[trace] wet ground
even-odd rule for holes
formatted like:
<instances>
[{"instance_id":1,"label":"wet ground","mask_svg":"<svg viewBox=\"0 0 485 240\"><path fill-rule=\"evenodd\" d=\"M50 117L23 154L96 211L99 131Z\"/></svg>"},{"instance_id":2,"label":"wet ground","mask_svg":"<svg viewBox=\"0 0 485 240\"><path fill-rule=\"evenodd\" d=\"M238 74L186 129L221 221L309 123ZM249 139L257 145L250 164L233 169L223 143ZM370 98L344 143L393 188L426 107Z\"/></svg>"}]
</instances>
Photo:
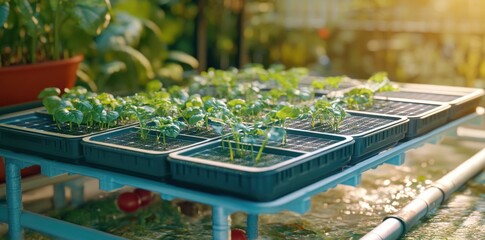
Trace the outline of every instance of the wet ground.
<instances>
[{"instance_id":1,"label":"wet ground","mask_svg":"<svg viewBox=\"0 0 485 240\"><path fill-rule=\"evenodd\" d=\"M407 153L406 162L401 166L384 165L363 174L362 183L359 187L340 186L312 198L312 206L309 212L302 215L290 212L260 216L260 239L358 239L379 224L384 217L397 211L409 202L435 180L441 177L477 152L485 147L485 142L472 142L447 138L438 145L427 145ZM132 214L121 213L114 205L116 194L104 194L97 197L82 208L65 210L51 214L59 218L107 231L132 239L211 239L211 228L210 207L183 201L163 202L159 200L147 208ZM457 192L429 218L425 219L402 239L485 239L485 173L471 181ZM232 216L232 226L245 229L245 213L237 213ZM27 239L50 239L39 234L27 233Z\"/></svg>"}]
</instances>

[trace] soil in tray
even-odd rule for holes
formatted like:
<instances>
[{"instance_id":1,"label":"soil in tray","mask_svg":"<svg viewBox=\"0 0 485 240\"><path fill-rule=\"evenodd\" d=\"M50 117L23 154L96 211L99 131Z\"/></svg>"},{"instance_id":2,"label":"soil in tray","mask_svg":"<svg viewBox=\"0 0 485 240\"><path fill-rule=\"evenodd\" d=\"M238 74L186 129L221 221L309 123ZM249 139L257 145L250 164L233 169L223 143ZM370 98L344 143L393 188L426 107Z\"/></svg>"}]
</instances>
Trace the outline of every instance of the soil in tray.
<instances>
[{"instance_id":1,"label":"soil in tray","mask_svg":"<svg viewBox=\"0 0 485 240\"><path fill-rule=\"evenodd\" d=\"M438 107L438 105L427 104L423 103L403 102L396 101L374 100L374 105L369 108L363 111L385 114L403 116L416 116L424 113L434 109Z\"/></svg>"},{"instance_id":2,"label":"soil in tray","mask_svg":"<svg viewBox=\"0 0 485 240\"><path fill-rule=\"evenodd\" d=\"M100 129L96 127L89 127L84 125L78 126L73 126L71 130L68 124L62 124L60 128L58 126L55 122L53 122L51 116L42 116L33 114L27 117L20 117L17 119L6 122L4 123L6 124L19 127L44 131L55 133L72 135L75 136L79 136L101 131L106 129Z\"/></svg>"},{"instance_id":3,"label":"soil in tray","mask_svg":"<svg viewBox=\"0 0 485 240\"><path fill-rule=\"evenodd\" d=\"M410 99L419 100L433 101L442 102L450 102L455 100L461 97L461 96L452 95L440 94L427 93L415 92L411 92L403 90L395 92L384 92L376 94L379 96L398 98Z\"/></svg>"},{"instance_id":4,"label":"soil in tray","mask_svg":"<svg viewBox=\"0 0 485 240\"><path fill-rule=\"evenodd\" d=\"M296 129L320 132L333 133L345 135L355 135L377 128L395 121L395 119L390 119L371 117L352 115L348 115L344 120L337 131L334 131L329 125L317 123L312 127L310 119L304 119L296 121L288 121L288 127Z\"/></svg>"},{"instance_id":5,"label":"soil in tray","mask_svg":"<svg viewBox=\"0 0 485 240\"><path fill-rule=\"evenodd\" d=\"M197 128L185 129L179 133L181 133L181 134L199 137L207 138L207 139L220 137L220 134L213 130L212 126L208 129L207 129L204 127L201 128Z\"/></svg>"},{"instance_id":6,"label":"soil in tray","mask_svg":"<svg viewBox=\"0 0 485 240\"><path fill-rule=\"evenodd\" d=\"M192 140L177 138L171 138L167 137L164 145L161 138L159 142L156 141L156 136L153 134L149 134L146 140L140 139L140 133L136 131L132 131L125 134L108 137L96 141L107 143L119 145L129 147L146 150L159 151L166 151L176 149L193 144L197 141Z\"/></svg>"},{"instance_id":7,"label":"soil in tray","mask_svg":"<svg viewBox=\"0 0 485 240\"><path fill-rule=\"evenodd\" d=\"M221 145L215 148L213 148L204 150L190 155L190 157L198 158L226 163L236 164L237 165L251 167L255 167L259 168L271 166L288 160L293 158L293 156L278 155L269 153L263 153L260 160L257 162L252 159L256 157L258 153L257 151L253 151L254 156L251 154L251 150L246 150L244 157L236 157L232 161L229 156L230 152L227 143L223 149ZM236 149L233 147L233 152L235 153Z\"/></svg>"}]
</instances>

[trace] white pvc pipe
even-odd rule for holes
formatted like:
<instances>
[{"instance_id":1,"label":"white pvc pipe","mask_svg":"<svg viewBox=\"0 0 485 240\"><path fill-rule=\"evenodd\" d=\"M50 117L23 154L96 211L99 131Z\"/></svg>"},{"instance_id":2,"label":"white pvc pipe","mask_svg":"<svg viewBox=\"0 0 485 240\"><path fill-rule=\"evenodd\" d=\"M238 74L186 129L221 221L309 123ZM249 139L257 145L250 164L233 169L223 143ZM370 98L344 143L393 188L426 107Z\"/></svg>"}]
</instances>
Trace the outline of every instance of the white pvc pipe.
<instances>
[{"instance_id":1,"label":"white pvc pipe","mask_svg":"<svg viewBox=\"0 0 485 240\"><path fill-rule=\"evenodd\" d=\"M485 167L485 149L482 150L450 172L437 181L428 189L394 215L388 217L379 225L360 239L367 240L386 240L397 239L401 236L417 223L419 219L425 216L441 204L455 191L467 181L482 171Z\"/></svg>"}]
</instances>

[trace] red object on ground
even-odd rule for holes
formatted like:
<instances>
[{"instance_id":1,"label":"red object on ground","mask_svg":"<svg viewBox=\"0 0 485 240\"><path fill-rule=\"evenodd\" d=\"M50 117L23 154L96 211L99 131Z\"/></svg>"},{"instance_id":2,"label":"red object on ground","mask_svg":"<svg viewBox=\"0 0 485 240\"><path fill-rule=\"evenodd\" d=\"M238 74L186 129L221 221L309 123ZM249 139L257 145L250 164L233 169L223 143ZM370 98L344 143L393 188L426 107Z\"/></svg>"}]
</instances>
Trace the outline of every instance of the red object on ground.
<instances>
[{"instance_id":1,"label":"red object on ground","mask_svg":"<svg viewBox=\"0 0 485 240\"><path fill-rule=\"evenodd\" d=\"M121 194L120 194L117 199L117 205L119 209L125 212L129 213L134 212L139 209L141 205L141 201L138 195L132 192L125 192Z\"/></svg>"},{"instance_id":2,"label":"red object on ground","mask_svg":"<svg viewBox=\"0 0 485 240\"><path fill-rule=\"evenodd\" d=\"M46 87L57 87L61 89L74 87L76 80L76 74L79 63L83 60L83 56L79 55L71 58L57 61L52 61L34 64L19 65L0 68L0 106L4 106L28 102L35 101L39 93Z\"/></svg>"},{"instance_id":3,"label":"red object on ground","mask_svg":"<svg viewBox=\"0 0 485 240\"><path fill-rule=\"evenodd\" d=\"M248 239L245 231L241 229L235 228L231 230L231 239L234 240L246 240Z\"/></svg>"},{"instance_id":4,"label":"red object on ground","mask_svg":"<svg viewBox=\"0 0 485 240\"><path fill-rule=\"evenodd\" d=\"M318 34L321 39L325 40L329 38L330 34L330 32L328 28L324 27L322 29L321 27L318 31Z\"/></svg>"},{"instance_id":5,"label":"red object on ground","mask_svg":"<svg viewBox=\"0 0 485 240\"><path fill-rule=\"evenodd\" d=\"M137 188L132 192L138 195L138 196L141 202L142 203L140 203L142 207L147 205L152 201L154 194L153 196L152 192L144 189L138 188Z\"/></svg>"},{"instance_id":6,"label":"red object on ground","mask_svg":"<svg viewBox=\"0 0 485 240\"><path fill-rule=\"evenodd\" d=\"M28 167L21 170L21 175L22 177L26 177L34 175L40 173L40 166L36 165L34 166ZM3 158L0 157L0 184L5 183L6 179L5 171L5 167Z\"/></svg>"}]
</instances>

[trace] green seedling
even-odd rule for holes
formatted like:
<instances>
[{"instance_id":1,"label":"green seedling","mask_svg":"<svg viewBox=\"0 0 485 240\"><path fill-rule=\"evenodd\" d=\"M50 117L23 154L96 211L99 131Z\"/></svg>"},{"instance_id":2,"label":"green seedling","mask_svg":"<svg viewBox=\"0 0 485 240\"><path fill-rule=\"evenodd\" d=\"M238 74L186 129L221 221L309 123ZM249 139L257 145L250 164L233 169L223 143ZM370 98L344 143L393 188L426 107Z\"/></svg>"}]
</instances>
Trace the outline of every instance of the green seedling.
<instances>
[{"instance_id":1,"label":"green seedling","mask_svg":"<svg viewBox=\"0 0 485 240\"><path fill-rule=\"evenodd\" d=\"M393 86L388 76L387 72L377 72L368 79L367 83L367 87L371 89L373 92L377 92L394 91L398 90L397 87Z\"/></svg>"},{"instance_id":2,"label":"green seedling","mask_svg":"<svg viewBox=\"0 0 485 240\"><path fill-rule=\"evenodd\" d=\"M57 108L57 109L54 114L54 116L57 122L61 124L64 123L69 123L69 129L72 130L73 123L76 123L79 127L83 120L83 115L81 111L75 109L69 108Z\"/></svg>"},{"instance_id":3,"label":"green seedling","mask_svg":"<svg viewBox=\"0 0 485 240\"><path fill-rule=\"evenodd\" d=\"M181 130L185 128L186 125L182 122L174 119L170 117L154 117L153 121L155 125L152 129L156 130L157 134L156 138L157 144L160 140L161 137L163 145L166 145L166 137L172 138L176 138L180 133Z\"/></svg>"},{"instance_id":4,"label":"green seedling","mask_svg":"<svg viewBox=\"0 0 485 240\"><path fill-rule=\"evenodd\" d=\"M353 110L363 110L373 105L374 93L373 91L367 88L354 88L345 94L342 101L343 101L347 108Z\"/></svg>"},{"instance_id":5,"label":"green seedling","mask_svg":"<svg viewBox=\"0 0 485 240\"><path fill-rule=\"evenodd\" d=\"M282 140L282 144L286 144L286 123L288 119L295 119L299 117L301 113L301 109L299 107L293 106L283 106L281 109L276 112L275 116L279 123L281 128L285 130L284 133Z\"/></svg>"},{"instance_id":6,"label":"green seedling","mask_svg":"<svg viewBox=\"0 0 485 240\"><path fill-rule=\"evenodd\" d=\"M338 101L330 102L325 99L318 99L309 109L311 117L311 124L314 128L317 121L322 125L327 124L331 127L333 131L337 132L341 124L347 115L345 111Z\"/></svg>"},{"instance_id":7,"label":"green seedling","mask_svg":"<svg viewBox=\"0 0 485 240\"><path fill-rule=\"evenodd\" d=\"M148 122L152 120L155 109L149 106L131 106L127 109L125 114L129 114L139 122L140 133L140 137L143 141L144 140L148 139L149 128L147 127Z\"/></svg>"}]
</instances>

